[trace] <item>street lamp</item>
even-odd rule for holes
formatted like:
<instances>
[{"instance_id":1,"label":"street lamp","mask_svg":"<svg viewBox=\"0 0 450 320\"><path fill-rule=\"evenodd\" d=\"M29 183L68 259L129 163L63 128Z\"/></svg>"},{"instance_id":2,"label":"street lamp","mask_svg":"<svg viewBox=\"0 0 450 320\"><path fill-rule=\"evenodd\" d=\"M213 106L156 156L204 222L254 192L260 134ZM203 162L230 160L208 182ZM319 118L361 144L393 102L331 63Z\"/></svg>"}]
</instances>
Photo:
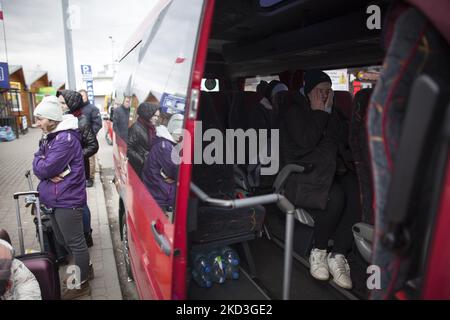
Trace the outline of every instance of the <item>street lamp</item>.
<instances>
[{"instance_id":1,"label":"street lamp","mask_svg":"<svg viewBox=\"0 0 450 320\"><path fill-rule=\"evenodd\" d=\"M115 67L114 50L114 41L112 36L107 37L111 40L111 49L112 61L112 65L113 77L115 74Z\"/></svg>"}]
</instances>

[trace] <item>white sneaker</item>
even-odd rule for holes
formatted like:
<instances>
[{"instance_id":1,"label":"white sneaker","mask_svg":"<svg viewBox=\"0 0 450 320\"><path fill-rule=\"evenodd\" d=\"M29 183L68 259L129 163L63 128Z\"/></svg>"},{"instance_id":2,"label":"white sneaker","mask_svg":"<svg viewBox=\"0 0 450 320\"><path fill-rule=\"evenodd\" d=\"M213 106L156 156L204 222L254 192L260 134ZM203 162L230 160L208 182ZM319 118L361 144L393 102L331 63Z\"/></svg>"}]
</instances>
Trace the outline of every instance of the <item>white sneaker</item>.
<instances>
[{"instance_id":1,"label":"white sneaker","mask_svg":"<svg viewBox=\"0 0 450 320\"><path fill-rule=\"evenodd\" d=\"M352 281L350 275L350 268L346 259L344 255L340 254L336 254L333 259L330 252L327 259L328 263L329 271L333 277L333 281L338 285L343 288L348 289L352 289Z\"/></svg>"},{"instance_id":2,"label":"white sneaker","mask_svg":"<svg viewBox=\"0 0 450 320\"><path fill-rule=\"evenodd\" d=\"M316 279L324 281L329 279L329 274L327 260L326 261L327 256L327 252L328 251L315 248L311 251L309 259L310 267L310 274Z\"/></svg>"}]
</instances>

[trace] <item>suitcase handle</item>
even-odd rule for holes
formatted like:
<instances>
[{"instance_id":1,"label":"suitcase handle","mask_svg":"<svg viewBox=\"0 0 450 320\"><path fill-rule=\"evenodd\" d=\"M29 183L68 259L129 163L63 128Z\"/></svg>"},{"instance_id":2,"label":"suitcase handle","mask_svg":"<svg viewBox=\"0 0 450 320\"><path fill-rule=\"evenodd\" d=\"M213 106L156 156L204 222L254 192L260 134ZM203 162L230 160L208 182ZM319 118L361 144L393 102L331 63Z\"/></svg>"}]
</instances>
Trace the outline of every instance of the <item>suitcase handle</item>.
<instances>
[{"instance_id":1,"label":"suitcase handle","mask_svg":"<svg viewBox=\"0 0 450 320\"><path fill-rule=\"evenodd\" d=\"M13 194L13 198L15 199L16 203L16 212L17 222L19 237L20 251L22 255L25 253L24 241L23 236L23 231L21 219L19 200L19 197L32 195L36 197L36 207L37 205L36 215L38 222L39 241L41 250L41 252L44 252L43 231L41 216L40 212L39 193L38 191L28 191L26 192L17 192Z\"/></svg>"},{"instance_id":2,"label":"suitcase handle","mask_svg":"<svg viewBox=\"0 0 450 320\"><path fill-rule=\"evenodd\" d=\"M29 191L27 192L17 192L13 194L14 199L17 199L22 196L33 195L37 197L39 197L39 192L37 191Z\"/></svg>"}]
</instances>

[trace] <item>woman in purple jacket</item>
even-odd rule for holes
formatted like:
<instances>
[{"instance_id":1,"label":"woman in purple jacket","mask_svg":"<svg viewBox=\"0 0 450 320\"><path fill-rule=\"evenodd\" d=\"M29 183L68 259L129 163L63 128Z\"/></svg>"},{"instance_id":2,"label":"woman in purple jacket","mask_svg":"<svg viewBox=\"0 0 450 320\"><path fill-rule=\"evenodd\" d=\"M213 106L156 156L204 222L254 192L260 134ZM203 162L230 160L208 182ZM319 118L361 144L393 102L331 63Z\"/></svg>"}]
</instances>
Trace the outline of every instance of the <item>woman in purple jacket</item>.
<instances>
[{"instance_id":1,"label":"woman in purple jacket","mask_svg":"<svg viewBox=\"0 0 450 320\"><path fill-rule=\"evenodd\" d=\"M72 299L90 293L90 288L88 280L89 254L83 232L83 208L86 204L86 189L83 154L81 144L81 137L78 127L78 120L74 117L63 117L61 105L57 97L51 96L44 98L34 111L38 127L42 129L43 135L39 150L35 153L33 163L33 171L40 181L38 188L41 203L53 211L50 217L58 242L65 244L73 256L75 264L80 270L75 270L75 283L69 282L63 295L63 299Z\"/></svg>"},{"instance_id":2,"label":"woman in purple jacket","mask_svg":"<svg viewBox=\"0 0 450 320\"><path fill-rule=\"evenodd\" d=\"M164 126L158 126L156 129L156 140L145 161L142 173L142 177L144 183L156 202L160 205L163 210L168 211L172 211L175 203L176 184L178 169L178 160L174 161L173 157L177 157L176 152L173 152L174 146L179 142L182 133L183 117L181 114L174 114L170 119L167 128Z\"/></svg>"}]
</instances>

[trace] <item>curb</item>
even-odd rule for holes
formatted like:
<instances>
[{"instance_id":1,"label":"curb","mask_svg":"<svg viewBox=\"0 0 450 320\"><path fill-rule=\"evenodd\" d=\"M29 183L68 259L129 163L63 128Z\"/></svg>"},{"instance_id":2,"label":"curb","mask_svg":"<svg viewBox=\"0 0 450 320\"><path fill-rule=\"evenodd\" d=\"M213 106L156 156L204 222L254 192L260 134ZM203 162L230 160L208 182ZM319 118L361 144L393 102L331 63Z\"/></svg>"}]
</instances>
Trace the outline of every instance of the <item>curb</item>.
<instances>
[{"instance_id":1,"label":"curb","mask_svg":"<svg viewBox=\"0 0 450 320\"><path fill-rule=\"evenodd\" d=\"M95 182L94 187L96 206L98 218L98 225L93 225L93 237L97 238L94 242L93 259L94 269L97 274L96 265L96 259L102 262L99 271L104 282L103 285L100 283L95 283L95 277L93 281L93 287L92 300L122 300L123 296L121 291L115 257L112 242L111 234L106 206L104 190L103 189L103 185L100 178L98 162L98 158L97 158L96 165ZM97 242L102 245L96 248L95 243Z\"/></svg>"}]
</instances>

